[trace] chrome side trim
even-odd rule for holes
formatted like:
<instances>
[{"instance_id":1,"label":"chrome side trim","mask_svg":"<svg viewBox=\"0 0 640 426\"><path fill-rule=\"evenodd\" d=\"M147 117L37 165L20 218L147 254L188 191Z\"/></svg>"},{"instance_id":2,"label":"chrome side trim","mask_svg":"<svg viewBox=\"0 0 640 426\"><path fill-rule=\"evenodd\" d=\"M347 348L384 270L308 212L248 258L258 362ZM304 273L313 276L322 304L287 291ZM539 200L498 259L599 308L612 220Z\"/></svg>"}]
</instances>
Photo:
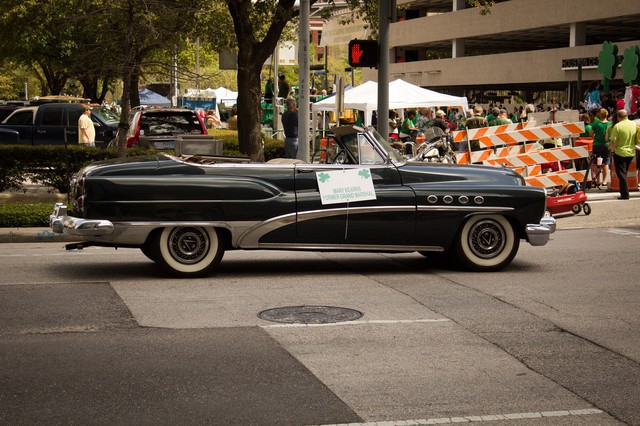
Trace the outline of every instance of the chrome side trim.
<instances>
[{"instance_id":1,"label":"chrome side trim","mask_svg":"<svg viewBox=\"0 0 640 426\"><path fill-rule=\"evenodd\" d=\"M400 212L416 212L416 207L412 205L402 206L395 206L374 206L352 207L354 206L346 207L347 206L332 209L314 210L306 211L297 213L298 217L298 221L303 221L325 217L340 215L345 215L373 213L384 211L385 212L391 211Z\"/></svg>"},{"instance_id":2,"label":"chrome side trim","mask_svg":"<svg viewBox=\"0 0 640 426\"><path fill-rule=\"evenodd\" d=\"M502 212L513 211L514 209L513 207L481 206L461 206L427 205L418 205L417 208L419 212L422 211L463 211L467 212L471 211L490 212Z\"/></svg>"},{"instance_id":3,"label":"chrome side trim","mask_svg":"<svg viewBox=\"0 0 640 426\"><path fill-rule=\"evenodd\" d=\"M262 222L258 222L243 232L236 238L234 238L234 247L243 248L257 248L259 239L266 234L279 228L285 226L295 223L296 219L296 213L290 213L285 215L269 219Z\"/></svg>"},{"instance_id":4,"label":"chrome side trim","mask_svg":"<svg viewBox=\"0 0 640 426\"><path fill-rule=\"evenodd\" d=\"M444 248L440 246L420 246L398 245L379 245L357 244L297 244L275 243L270 243L266 244L260 244L255 248L264 249L280 249L284 250L289 249L301 250L320 251L332 250L355 251L402 252L423 251L444 252Z\"/></svg>"},{"instance_id":5,"label":"chrome side trim","mask_svg":"<svg viewBox=\"0 0 640 426\"><path fill-rule=\"evenodd\" d=\"M249 229L259 223L255 221L234 222L218 221L199 221L195 222L179 221L112 222L105 220L92 220L77 218L66 215L60 216L59 212L66 211L66 206L59 206L64 208L57 208L50 217L50 225L53 232L77 237L97 243L131 245L140 245L144 243L149 235L154 229L173 226L193 226L225 228L230 230L232 237L232 245L237 248L237 238Z\"/></svg>"},{"instance_id":6,"label":"chrome side trim","mask_svg":"<svg viewBox=\"0 0 640 426\"><path fill-rule=\"evenodd\" d=\"M415 206L376 206L348 207L344 206L338 208L318 210L313 210L296 213L291 213L269 219L263 222L260 222L242 234L237 240L237 246L241 248L257 248L261 247L259 241L265 235L281 227L300 222L334 216L373 213L383 211L397 211L416 212Z\"/></svg>"}]
</instances>

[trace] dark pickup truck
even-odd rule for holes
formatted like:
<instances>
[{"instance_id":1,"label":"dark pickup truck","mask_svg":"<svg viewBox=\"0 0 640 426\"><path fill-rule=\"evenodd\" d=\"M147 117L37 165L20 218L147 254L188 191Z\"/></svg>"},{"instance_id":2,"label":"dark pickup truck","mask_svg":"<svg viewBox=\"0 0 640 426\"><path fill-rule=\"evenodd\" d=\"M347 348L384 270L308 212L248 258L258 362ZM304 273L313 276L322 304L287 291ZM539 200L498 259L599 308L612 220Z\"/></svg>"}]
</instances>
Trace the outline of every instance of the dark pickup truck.
<instances>
[{"instance_id":1,"label":"dark pickup truck","mask_svg":"<svg viewBox=\"0 0 640 426\"><path fill-rule=\"evenodd\" d=\"M41 145L65 145L65 131L68 145L78 144L78 121L84 109L80 103L53 103L17 109L0 124L0 144ZM119 117L112 111L102 107L93 107L91 116L96 132L96 147L106 147L116 134Z\"/></svg>"}]
</instances>

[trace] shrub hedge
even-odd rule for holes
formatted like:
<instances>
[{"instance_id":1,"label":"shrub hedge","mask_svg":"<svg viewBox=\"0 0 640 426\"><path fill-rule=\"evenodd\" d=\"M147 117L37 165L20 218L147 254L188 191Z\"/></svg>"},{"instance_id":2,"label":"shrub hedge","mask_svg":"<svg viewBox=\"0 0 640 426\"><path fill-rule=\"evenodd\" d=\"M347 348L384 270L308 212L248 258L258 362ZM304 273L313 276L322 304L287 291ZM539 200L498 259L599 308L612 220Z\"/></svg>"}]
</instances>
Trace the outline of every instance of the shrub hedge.
<instances>
[{"instance_id":1,"label":"shrub hedge","mask_svg":"<svg viewBox=\"0 0 640 426\"><path fill-rule=\"evenodd\" d=\"M57 189L61 193L66 193L70 176L86 165L93 162L117 157L117 150L88 147L72 146L46 146L0 145L0 191L11 189L20 189L28 177L33 182ZM242 156L239 150L237 131L227 130L215 130L210 132L215 138L223 141L223 150L225 156ZM265 138L264 152L266 161L273 158L285 157L283 141ZM136 148L127 150L127 156L147 155L159 151Z\"/></svg>"},{"instance_id":2,"label":"shrub hedge","mask_svg":"<svg viewBox=\"0 0 640 426\"><path fill-rule=\"evenodd\" d=\"M49 216L52 212L54 203L12 203L0 203L0 228L11 227L32 227L49 226Z\"/></svg>"}]
</instances>

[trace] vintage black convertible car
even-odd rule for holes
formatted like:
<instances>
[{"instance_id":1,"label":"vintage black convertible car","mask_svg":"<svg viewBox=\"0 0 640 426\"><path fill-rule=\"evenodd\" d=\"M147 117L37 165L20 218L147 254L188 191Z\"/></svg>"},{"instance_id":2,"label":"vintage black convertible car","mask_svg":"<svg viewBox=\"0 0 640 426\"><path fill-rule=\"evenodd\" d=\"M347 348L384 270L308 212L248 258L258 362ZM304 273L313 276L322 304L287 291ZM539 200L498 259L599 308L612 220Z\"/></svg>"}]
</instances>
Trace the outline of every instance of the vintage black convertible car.
<instances>
[{"instance_id":1,"label":"vintage black convertible car","mask_svg":"<svg viewBox=\"0 0 640 426\"><path fill-rule=\"evenodd\" d=\"M536 246L546 244L555 228L555 219L545 216L546 194L544 189L526 186L521 175L507 169L407 161L373 130L347 126L334 129L313 163L281 159L265 163L249 163L221 157L156 155L96 163L83 168L72 181L71 208L57 203L50 219L52 231L79 237L79 242L66 248L80 248L90 245L140 248L145 255L172 274L183 277L204 276L218 265L225 250L256 249L339 251L417 252L438 259L452 258L473 271L496 271L509 264L517 253L521 238Z\"/></svg>"}]
</instances>

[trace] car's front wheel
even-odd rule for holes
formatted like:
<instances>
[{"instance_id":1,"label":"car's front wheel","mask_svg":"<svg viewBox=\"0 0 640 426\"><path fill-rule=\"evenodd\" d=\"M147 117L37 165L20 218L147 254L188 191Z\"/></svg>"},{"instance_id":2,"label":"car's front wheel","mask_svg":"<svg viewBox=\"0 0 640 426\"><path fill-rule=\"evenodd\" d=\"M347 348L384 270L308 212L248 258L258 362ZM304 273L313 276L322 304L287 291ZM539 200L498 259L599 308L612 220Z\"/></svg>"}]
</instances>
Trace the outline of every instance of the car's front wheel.
<instances>
[{"instance_id":1,"label":"car's front wheel","mask_svg":"<svg viewBox=\"0 0 640 426\"><path fill-rule=\"evenodd\" d=\"M219 263L224 253L222 242L216 229L196 226L179 226L166 228L154 235L152 246L153 250L152 258L167 271L175 276L188 278L204 276Z\"/></svg>"},{"instance_id":2,"label":"car's front wheel","mask_svg":"<svg viewBox=\"0 0 640 426\"><path fill-rule=\"evenodd\" d=\"M509 264L515 256L519 247L519 239L511 224L505 217L497 215L476 215L467 220L457 238L456 245L456 255L461 264L468 269L476 271L497 271Z\"/></svg>"}]
</instances>

